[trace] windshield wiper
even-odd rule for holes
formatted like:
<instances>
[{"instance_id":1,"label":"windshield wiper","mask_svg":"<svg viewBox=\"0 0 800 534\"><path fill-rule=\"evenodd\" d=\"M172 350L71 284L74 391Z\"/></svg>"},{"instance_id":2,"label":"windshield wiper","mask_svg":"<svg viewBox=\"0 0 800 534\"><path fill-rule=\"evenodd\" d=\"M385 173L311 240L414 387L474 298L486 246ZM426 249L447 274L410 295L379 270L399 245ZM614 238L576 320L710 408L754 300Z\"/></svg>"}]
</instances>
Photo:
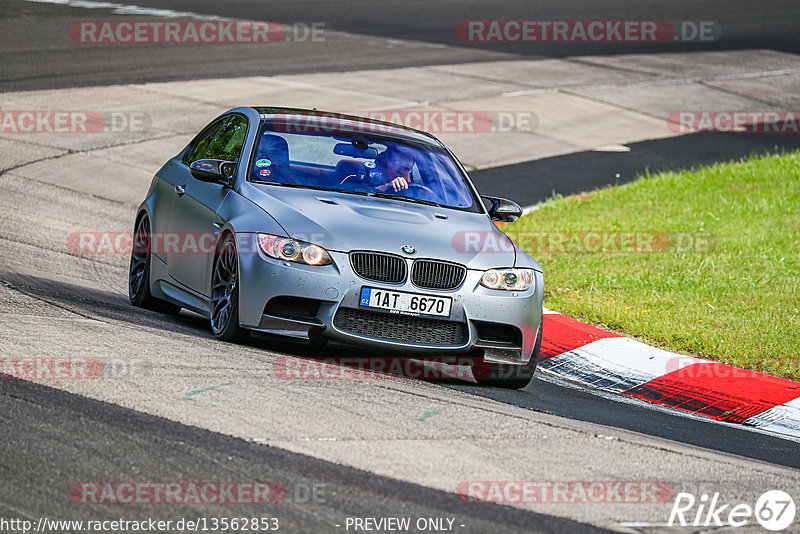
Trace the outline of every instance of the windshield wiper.
<instances>
[{"instance_id":1,"label":"windshield wiper","mask_svg":"<svg viewBox=\"0 0 800 534\"><path fill-rule=\"evenodd\" d=\"M285 186L286 187L302 188L318 190L327 191L338 191L336 190L312 185L295 183L291 182L278 182L256 181L252 181L255 183L265 185Z\"/></svg>"},{"instance_id":2,"label":"windshield wiper","mask_svg":"<svg viewBox=\"0 0 800 534\"><path fill-rule=\"evenodd\" d=\"M254 180L253 183L297 188L301 188L325 191L352 194L363 196L371 196L395 200L399 200L426 205L438 207L448 207L432 201L382 192L354 191L343 189L335 189L305 184L301 184L290 182L276 182L258 181Z\"/></svg>"},{"instance_id":3,"label":"windshield wiper","mask_svg":"<svg viewBox=\"0 0 800 534\"><path fill-rule=\"evenodd\" d=\"M383 198L406 201L416 203L432 206L441 207L447 207L432 201L410 197L380 192L375 193L368 193L368 195Z\"/></svg>"}]
</instances>

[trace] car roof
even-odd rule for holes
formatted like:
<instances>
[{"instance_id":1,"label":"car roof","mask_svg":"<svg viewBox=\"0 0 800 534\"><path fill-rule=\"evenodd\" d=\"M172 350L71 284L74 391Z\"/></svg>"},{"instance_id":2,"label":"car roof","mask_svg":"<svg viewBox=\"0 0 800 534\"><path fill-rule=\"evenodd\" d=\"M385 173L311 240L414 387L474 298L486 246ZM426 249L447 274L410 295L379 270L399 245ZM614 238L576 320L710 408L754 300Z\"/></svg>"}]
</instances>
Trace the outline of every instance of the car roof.
<instances>
[{"instance_id":1,"label":"car roof","mask_svg":"<svg viewBox=\"0 0 800 534\"><path fill-rule=\"evenodd\" d=\"M389 135L429 144L433 143L438 146L444 146L436 137L426 132L399 124L368 118L336 112L283 107L260 107L253 107L258 113L262 121L268 119L283 116L296 116L303 117L310 123L317 121L321 123L326 122L327 126L340 125L347 131L356 131L360 133ZM301 123L300 128L305 127Z\"/></svg>"}]
</instances>

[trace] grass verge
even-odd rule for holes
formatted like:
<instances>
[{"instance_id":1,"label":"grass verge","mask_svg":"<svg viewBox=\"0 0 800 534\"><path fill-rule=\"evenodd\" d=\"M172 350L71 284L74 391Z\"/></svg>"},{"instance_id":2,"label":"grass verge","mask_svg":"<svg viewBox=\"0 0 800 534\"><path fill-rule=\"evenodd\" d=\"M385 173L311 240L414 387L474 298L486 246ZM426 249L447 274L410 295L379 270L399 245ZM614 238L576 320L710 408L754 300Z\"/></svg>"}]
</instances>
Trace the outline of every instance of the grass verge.
<instances>
[{"instance_id":1,"label":"grass verge","mask_svg":"<svg viewBox=\"0 0 800 534\"><path fill-rule=\"evenodd\" d=\"M545 275L545 306L672 351L685 353L787 378L800 379L800 161L800 153L759 157L682 172L645 176L628 184L606 188L582 197L553 198L536 211L502 228L542 264Z\"/></svg>"}]
</instances>

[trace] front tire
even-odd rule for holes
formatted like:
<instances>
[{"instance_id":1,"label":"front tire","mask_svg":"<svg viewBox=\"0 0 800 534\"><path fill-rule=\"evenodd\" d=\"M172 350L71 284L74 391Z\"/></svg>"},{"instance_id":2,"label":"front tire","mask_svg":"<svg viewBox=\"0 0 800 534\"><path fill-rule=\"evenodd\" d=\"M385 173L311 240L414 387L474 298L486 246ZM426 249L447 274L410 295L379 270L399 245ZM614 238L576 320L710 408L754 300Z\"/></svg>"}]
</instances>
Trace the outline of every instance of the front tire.
<instances>
[{"instance_id":1,"label":"front tire","mask_svg":"<svg viewBox=\"0 0 800 534\"><path fill-rule=\"evenodd\" d=\"M232 235L228 234L221 243L215 262L212 276L210 320L213 334L218 339L230 342L240 342L247 338L247 331L239 326L239 290L238 257L235 240Z\"/></svg>"},{"instance_id":2,"label":"front tire","mask_svg":"<svg viewBox=\"0 0 800 534\"><path fill-rule=\"evenodd\" d=\"M498 364L482 362L473 367L473 375L478 384L483 386L498 387L508 389L521 389L527 386L533 378L536 368L540 352L542 337L542 326L540 325L539 331L531 357L528 363L524 365L518 365Z\"/></svg>"},{"instance_id":3,"label":"front tire","mask_svg":"<svg viewBox=\"0 0 800 534\"><path fill-rule=\"evenodd\" d=\"M182 310L179 306L157 299L151 294L150 287L151 251L151 229L148 215L144 214L138 220L135 228L129 273L129 301L135 306L176 316Z\"/></svg>"}]
</instances>

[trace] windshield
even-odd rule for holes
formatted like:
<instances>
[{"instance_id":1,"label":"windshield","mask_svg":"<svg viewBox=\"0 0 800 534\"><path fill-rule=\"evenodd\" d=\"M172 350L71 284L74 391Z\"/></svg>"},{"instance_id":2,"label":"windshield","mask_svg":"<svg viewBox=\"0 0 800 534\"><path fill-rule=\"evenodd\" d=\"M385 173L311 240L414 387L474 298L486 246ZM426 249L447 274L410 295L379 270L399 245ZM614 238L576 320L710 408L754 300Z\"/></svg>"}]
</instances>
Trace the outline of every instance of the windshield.
<instances>
[{"instance_id":1,"label":"windshield","mask_svg":"<svg viewBox=\"0 0 800 534\"><path fill-rule=\"evenodd\" d=\"M263 124L257 143L257 149L251 163L249 178L251 182L268 184L310 188L389 197L415 202L473 211L479 211L473 195L457 165L444 149L435 145L371 132L367 133L338 131L332 132L289 132Z\"/></svg>"}]
</instances>

